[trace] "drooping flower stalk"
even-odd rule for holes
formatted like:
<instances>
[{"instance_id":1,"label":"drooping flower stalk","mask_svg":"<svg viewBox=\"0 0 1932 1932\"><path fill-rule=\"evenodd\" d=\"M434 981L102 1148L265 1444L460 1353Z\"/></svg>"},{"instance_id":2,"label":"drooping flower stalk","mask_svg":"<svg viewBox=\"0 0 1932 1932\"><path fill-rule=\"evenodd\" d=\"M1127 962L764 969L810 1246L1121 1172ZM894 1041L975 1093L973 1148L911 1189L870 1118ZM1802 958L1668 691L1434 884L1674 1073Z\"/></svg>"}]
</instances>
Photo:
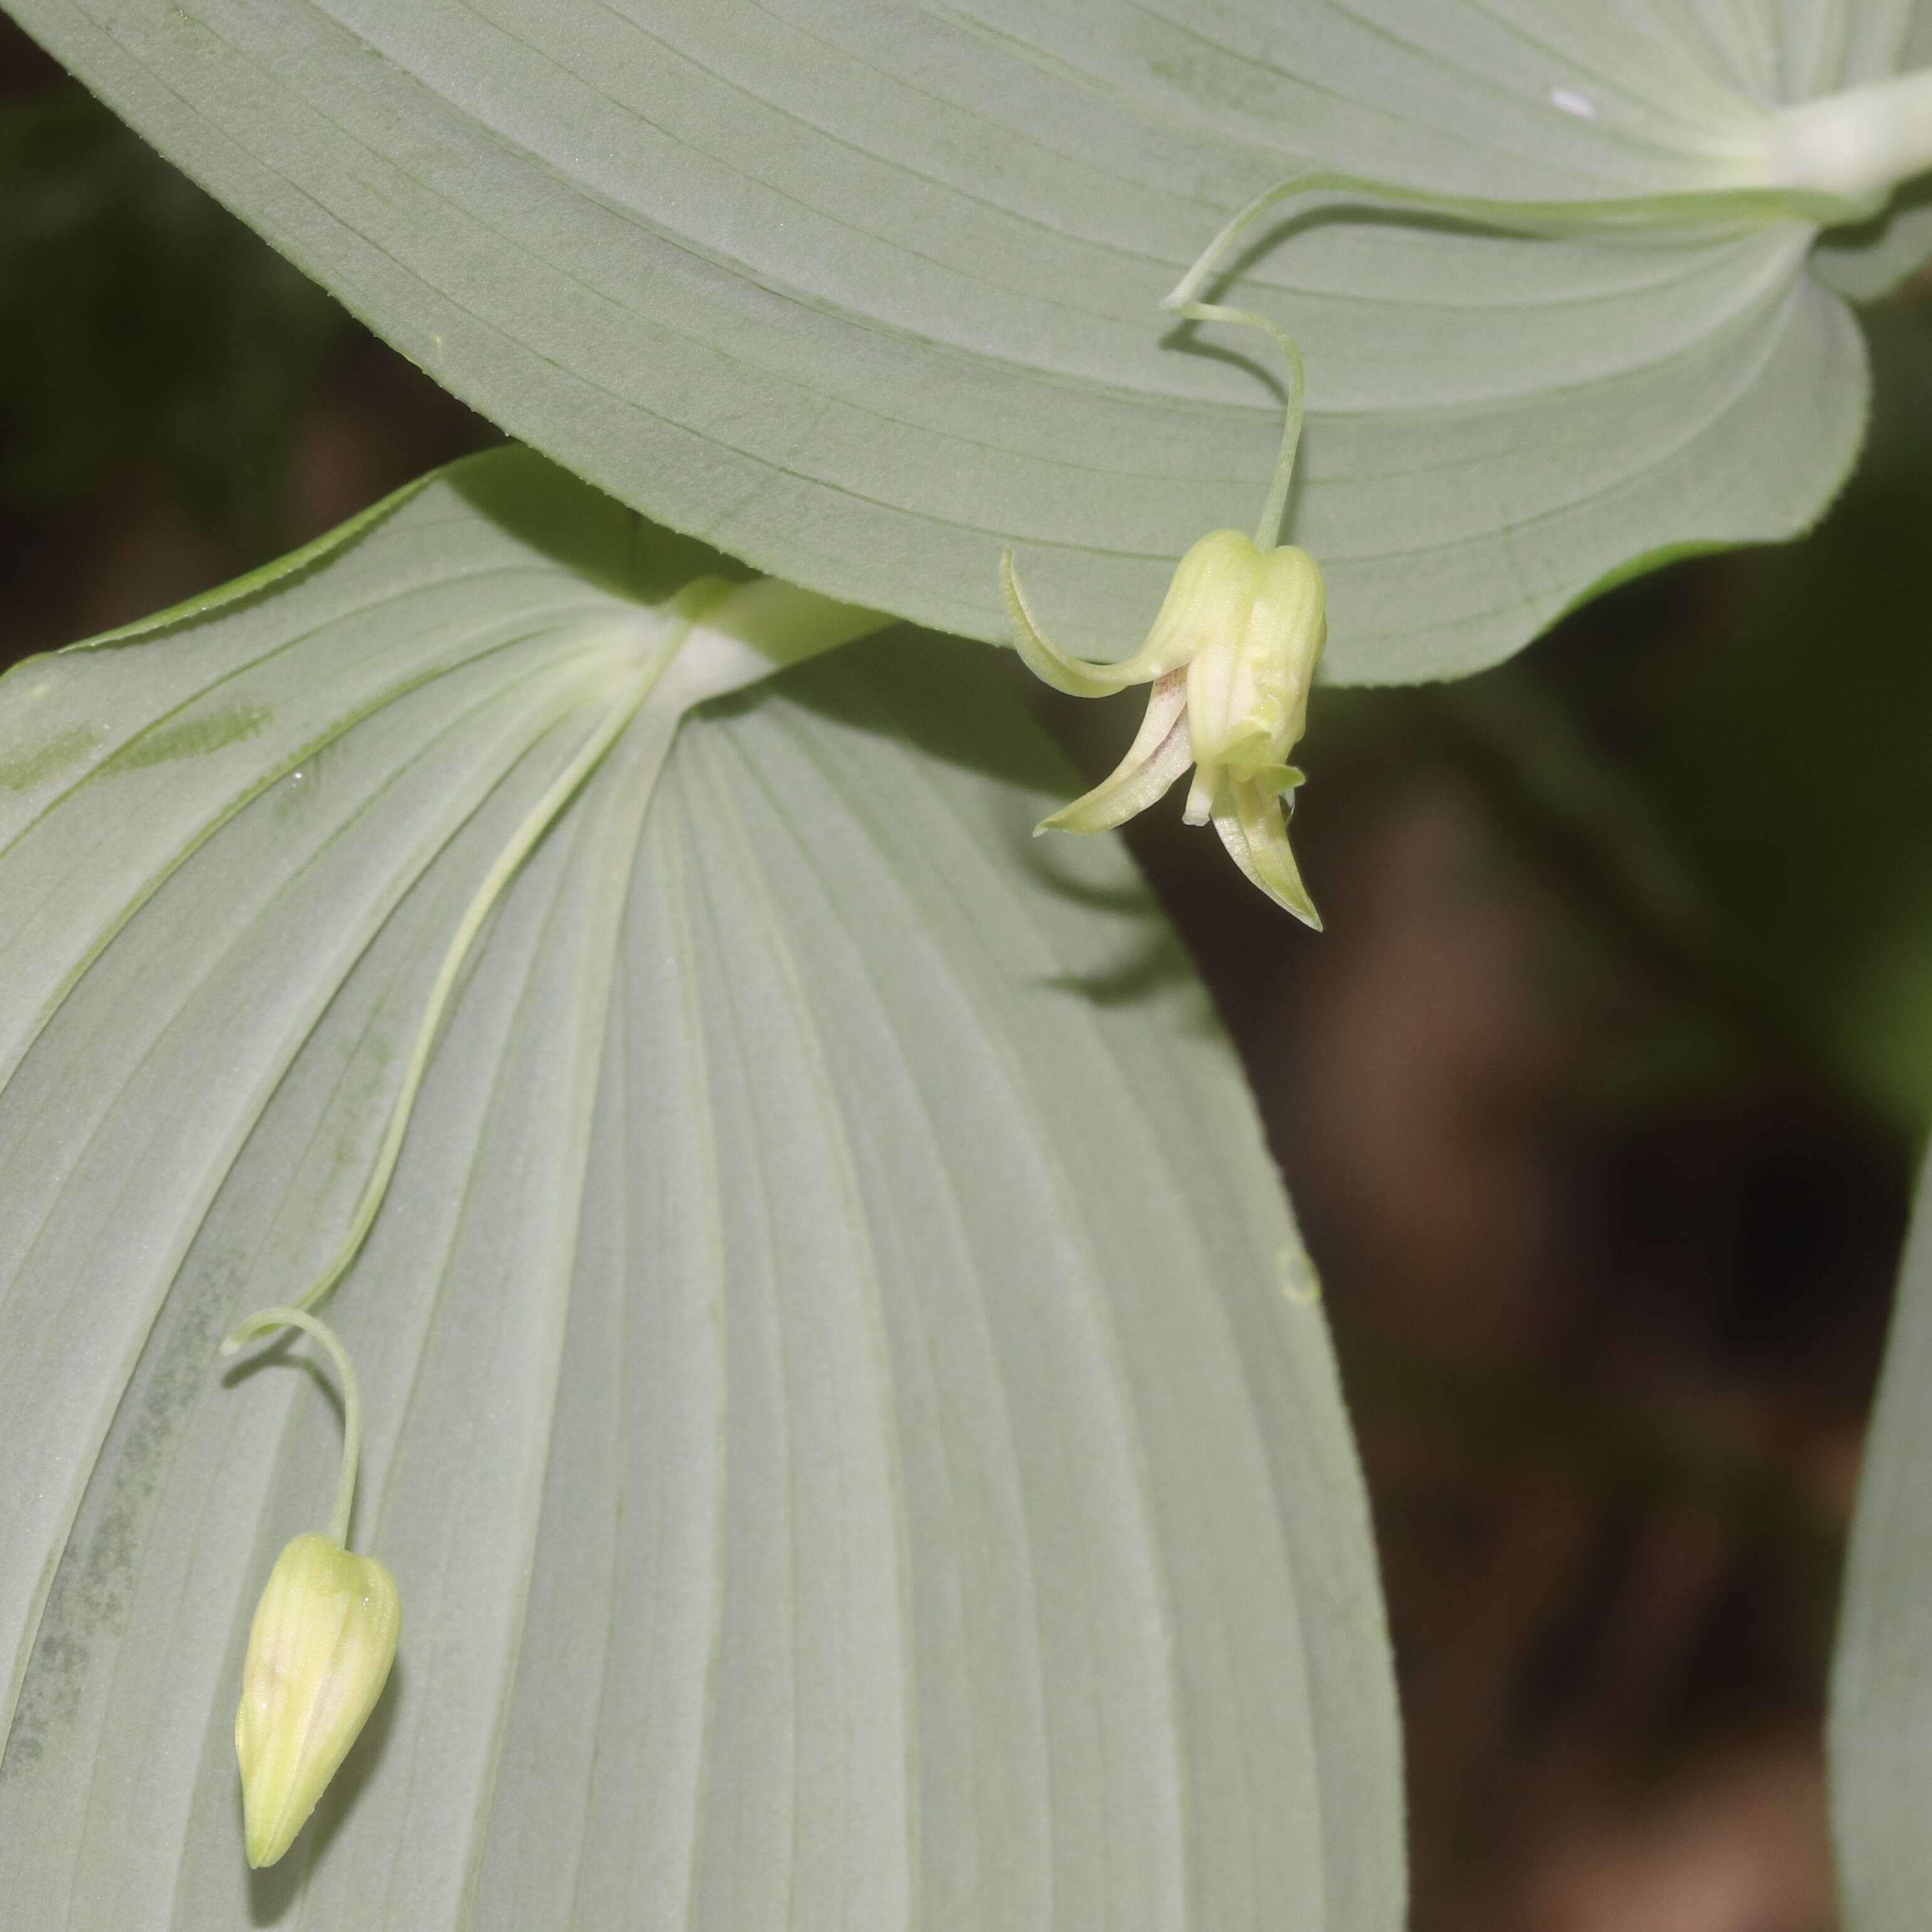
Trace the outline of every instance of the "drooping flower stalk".
<instances>
[{"instance_id":1,"label":"drooping flower stalk","mask_svg":"<svg viewBox=\"0 0 1932 1932\"><path fill-rule=\"evenodd\" d=\"M730 590L721 579L704 578L685 586L674 601L674 620L662 642L650 652L598 728L542 794L500 850L466 908L447 946L424 1007L382 1142L343 1240L317 1276L292 1306L306 1311L326 1299L354 1262L371 1229L394 1172L412 1114L443 1018L467 956L493 909L531 852L611 749L658 683L704 609Z\"/></svg>"},{"instance_id":2,"label":"drooping flower stalk","mask_svg":"<svg viewBox=\"0 0 1932 1932\"><path fill-rule=\"evenodd\" d=\"M669 602L670 622L613 702L602 723L538 798L502 848L475 891L448 943L422 1012L376 1157L340 1245L292 1306L309 1310L326 1299L352 1265L370 1234L391 1183L439 1033L466 961L490 914L526 859L654 695L671 695L664 745L677 718L691 706L880 628L892 620L881 614L844 604L767 578L736 585L708 576L687 584ZM670 692L669 676L694 629L703 625L716 658Z\"/></svg>"}]
</instances>

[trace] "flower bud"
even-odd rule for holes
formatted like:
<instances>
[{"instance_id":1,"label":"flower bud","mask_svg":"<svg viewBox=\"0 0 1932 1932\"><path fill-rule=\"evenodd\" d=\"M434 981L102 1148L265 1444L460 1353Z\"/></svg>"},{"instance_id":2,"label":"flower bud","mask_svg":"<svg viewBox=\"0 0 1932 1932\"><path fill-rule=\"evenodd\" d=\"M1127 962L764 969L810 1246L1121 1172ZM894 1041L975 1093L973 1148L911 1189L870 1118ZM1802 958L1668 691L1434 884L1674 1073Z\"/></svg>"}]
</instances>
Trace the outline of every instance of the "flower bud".
<instances>
[{"instance_id":1,"label":"flower bud","mask_svg":"<svg viewBox=\"0 0 1932 1932\"><path fill-rule=\"evenodd\" d=\"M387 1681L400 1636L400 1604L394 1578L380 1560L350 1553L327 1534L309 1533L292 1538L278 1558L253 1618L235 1730L242 1785L248 1861L256 1869L273 1864L287 1850L364 1725Z\"/></svg>"}]
</instances>

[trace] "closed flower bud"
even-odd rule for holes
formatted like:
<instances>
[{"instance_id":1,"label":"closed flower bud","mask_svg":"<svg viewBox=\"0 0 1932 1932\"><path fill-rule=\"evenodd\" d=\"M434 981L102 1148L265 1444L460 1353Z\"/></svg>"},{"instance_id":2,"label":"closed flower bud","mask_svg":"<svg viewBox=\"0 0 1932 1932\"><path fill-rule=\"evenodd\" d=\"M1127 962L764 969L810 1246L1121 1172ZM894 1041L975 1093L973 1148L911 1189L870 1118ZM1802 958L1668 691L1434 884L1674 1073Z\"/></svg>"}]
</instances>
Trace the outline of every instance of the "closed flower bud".
<instances>
[{"instance_id":1,"label":"closed flower bud","mask_svg":"<svg viewBox=\"0 0 1932 1932\"><path fill-rule=\"evenodd\" d=\"M310 1532L292 1539L278 1558L256 1611L250 1630L236 1727L249 1864L257 1869L273 1864L287 1850L364 1725L388 1677L400 1633L400 1604L394 1579L380 1560L350 1553L327 1534Z\"/></svg>"}]
</instances>

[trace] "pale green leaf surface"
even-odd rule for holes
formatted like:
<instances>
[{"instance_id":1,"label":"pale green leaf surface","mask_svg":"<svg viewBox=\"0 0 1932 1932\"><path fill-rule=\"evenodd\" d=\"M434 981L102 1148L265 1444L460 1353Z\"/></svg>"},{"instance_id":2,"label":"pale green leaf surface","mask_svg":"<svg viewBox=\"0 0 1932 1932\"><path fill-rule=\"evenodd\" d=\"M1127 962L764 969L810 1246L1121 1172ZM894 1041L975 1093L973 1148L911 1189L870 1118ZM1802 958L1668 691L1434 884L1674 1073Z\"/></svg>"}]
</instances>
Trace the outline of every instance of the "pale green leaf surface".
<instances>
[{"instance_id":1,"label":"pale green leaf surface","mask_svg":"<svg viewBox=\"0 0 1932 1932\"><path fill-rule=\"evenodd\" d=\"M71 1932L276 1925L374 1928L1181 1928L1390 1932L1402 1916L1398 1742L1367 1522L1320 1312L1237 1069L1192 975L1112 840L1035 844L1030 829L1066 777L971 649L889 636L690 720L652 796L666 736L642 712L506 892L467 971L371 1240L329 1306L361 1372L369 1429L355 1540L394 1570L404 1623L393 1683L314 1825L282 1865L250 1880L242 1858L232 1724L248 1616L280 1543L321 1520L334 1483L338 1420L293 1348L224 1376L214 1345L233 1319L300 1286L346 1224L443 943L496 849L608 706L611 659L662 622L649 606L694 560L530 458L465 464L268 585L122 643L29 662L0 685L0 1896Z\"/></svg>"},{"instance_id":2,"label":"pale green leaf surface","mask_svg":"<svg viewBox=\"0 0 1932 1932\"><path fill-rule=\"evenodd\" d=\"M1932 1508L1928 1508L1928 1472L1932 1472L1932 1166L1923 1173L1903 1264L1872 1428L1866 1446L1833 1667L1829 1734L1833 1820L1846 1924L1859 1932L1918 1932L1932 1886L1932 1843L1926 1828L1926 1796L1932 1785Z\"/></svg>"},{"instance_id":3,"label":"pale green leaf surface","mask_svg":"<svg viewBox=\"0 0 1932 1932\"><path fill-rule=\"evenodd\" d=\"M1225 218L1256 192L1310 164L1491 197L1592 199L1705 189L1741 179L1766 107L1892 71L1927 14L1901 0L1218 0L1216 4L787 0L5 0L8 10L149 138L458 394L608 491L780 577L964 634L1004 637L996 562L1012 543L1049 626L1085 655L1119 656L1138 641L1178 554L1209 527L1252 523L1276 448L1277 374L1248 340L1169 330L1156 304ZM1509 239L1362 210L1310 223L1248 258L1234 285L1297 332L1309 358L1311 413L1289 530L1330 572L1330 677L1375 681L1447 675L1497 659L1632 561L1686 548L1786 536L1813 521L1852 462L1862 428L1865 373L1852 319L1806 268L1812 232L1798 224L1655 249ZM1878 285L1932 240L1904 219L1879 244L1838 250L1832 275L1856 290Z\"/></svg>"}]
</instances>

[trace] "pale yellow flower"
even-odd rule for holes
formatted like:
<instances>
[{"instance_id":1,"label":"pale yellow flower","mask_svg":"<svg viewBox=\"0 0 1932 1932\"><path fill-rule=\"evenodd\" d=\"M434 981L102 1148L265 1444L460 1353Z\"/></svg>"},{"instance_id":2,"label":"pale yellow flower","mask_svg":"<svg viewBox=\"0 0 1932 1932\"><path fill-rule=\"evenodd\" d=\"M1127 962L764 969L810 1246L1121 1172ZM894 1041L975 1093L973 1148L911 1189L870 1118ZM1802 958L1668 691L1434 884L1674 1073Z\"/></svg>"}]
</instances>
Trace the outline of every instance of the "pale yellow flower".
<instances>
[{"instance_id":1,"label":"pale yellow flower","mask_svg":"<svg viewBox=\"0 0 1932 1932\"><path fill-rule=\"evenodd\" d=\"M1306 551L1291 545L1263 551L1244 533L1222 529L1200 538L1180 560L1144 645L1130 658L1108 664L1072 658L1046 639L1021 588L1009 550L1002 559L1002 583L1022 656L1034 673L1056 688L1080 698L1109 695L1138 683L1152 686L1140 732L1118 766L1101 784L1045 820L1039 828L1092 832L1116 826L1150 806L1192 766L1193 774L1184 815L1189 824L1212 824L1245 876L1276 903L1318 930L1322 924L1288 846L1286 818L1303 775L1286 760L1304 730L1310 688L1327 635L1325 587L1319 567Z\"/></svg>"}]
</instances>

